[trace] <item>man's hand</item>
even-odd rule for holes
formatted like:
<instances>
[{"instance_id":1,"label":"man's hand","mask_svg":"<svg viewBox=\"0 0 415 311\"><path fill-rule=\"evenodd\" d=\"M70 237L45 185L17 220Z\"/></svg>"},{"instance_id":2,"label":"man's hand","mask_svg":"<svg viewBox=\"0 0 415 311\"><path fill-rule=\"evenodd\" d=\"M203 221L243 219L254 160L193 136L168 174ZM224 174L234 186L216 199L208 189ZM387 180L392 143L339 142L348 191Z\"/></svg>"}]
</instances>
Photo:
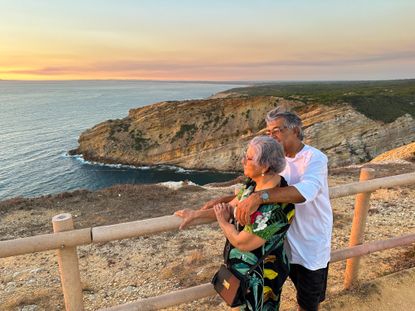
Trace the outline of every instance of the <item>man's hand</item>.
<instances>
[{"instance_id":1,"label":"man's hand","mask_svg":"<svg viewBox=\"0 0 415 311\"><path fill-rule=\"evenodd\" d=\"M211 200L204 204L200 209L201 210L207 210L213 208L214 205L218 203L218 201L217 203L218 199L215 199Z\"/></svg>"},{"instance_id":2,"label":"man's hand","mask_svg":"<svg viewBox=\"0 0 415 311\"><path fill-rule=\"evenodd\" d=\"M195 211L190 209L182 209L184 210L179 210L174 213L174 215L184 218L179 228L181 230L186 228L195 218Z\"/></svg>"},{"instance_id":3,"label":"man's hand","mask_svg":"<svg viewBox=\"0 0 415 311\"><path fill-rule=\"evenodd\" d=\"M240 224L244 226L248 224L250 224L250 215L256 211L262 203L262 201L259 195L259 194L254 193L242 201L238 203L236 210L236 219Z\"/></svg>"},{"instance_id":4,"label":"man's hand","mask_svg":"<svg viewBox=\"0 0 415 311\"><path fill-rule=\"evenodd\" d=\"M211 200L204 204L200 209L201 210L207 210L213 208L214 205L221 203L228 203L232 201L235 197L235 196L230 195L232 196L227 196L214 199Z\"/></svg>"}]
</instances>

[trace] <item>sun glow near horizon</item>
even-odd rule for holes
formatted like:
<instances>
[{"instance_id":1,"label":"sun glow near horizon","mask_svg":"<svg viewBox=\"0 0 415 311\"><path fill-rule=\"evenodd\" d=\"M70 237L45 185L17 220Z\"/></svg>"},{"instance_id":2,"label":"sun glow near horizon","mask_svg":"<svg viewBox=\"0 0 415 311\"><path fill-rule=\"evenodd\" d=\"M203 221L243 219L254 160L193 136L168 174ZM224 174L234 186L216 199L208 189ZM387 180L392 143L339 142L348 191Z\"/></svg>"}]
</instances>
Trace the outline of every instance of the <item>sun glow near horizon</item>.
<instances>
[{"instance_id":1,"label":"sun glow near horizon","mask_svg":"<svg viewBox=\"0 0 415 311\"><path fill-rule=\"evenodd\" d=\"M415 21L412 17L415 7L415 1L344 1L333 3L325 1L292 1L288 3L269 1L232 1L225 3L214 1L203 3L184 1L174 4L167 1L118 2L78 1L51 1L39 2L27 0L20 2L0 2L0 79L21 80L119 79L188 80L295 80L386 79L415 77L415 33L410 29L415 29Z\"/></svg>"}]
</instances>

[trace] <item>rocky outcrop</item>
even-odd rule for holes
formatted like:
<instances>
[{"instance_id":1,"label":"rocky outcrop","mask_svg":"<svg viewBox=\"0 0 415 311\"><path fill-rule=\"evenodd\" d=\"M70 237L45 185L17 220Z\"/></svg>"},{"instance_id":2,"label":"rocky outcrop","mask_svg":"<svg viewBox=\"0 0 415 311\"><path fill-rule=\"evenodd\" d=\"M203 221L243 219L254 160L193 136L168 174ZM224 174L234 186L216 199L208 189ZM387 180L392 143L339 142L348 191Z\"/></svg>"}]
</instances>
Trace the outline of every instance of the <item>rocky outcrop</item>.
<instances>
[{"instance_id":1,"label":"rocky outcrop","mask_svg":"<svg viewBox=\"0 0 415 311\"><path fill-rule=\"evenodd\" d=\"M300 115L304 122L306 142L320 149L328 155L330 167L365 162L386 151L415 141L415 122L412 116L407 114L388 124L378 121L370 120L347 104L326 105L310 104L268 96L217 98L198 100L163 102L131 110L126 118L118 120L110 120L99 124L81 134L78 148L71 153L82 154L85 159L109 163L119 163L137 165L153 165L164 164L196 169L241 170L240 160L247 143L252 137L261 133L265 126L264 117L267 111L277 106L283 106L294 111Z\"/></svg>"},{"instance_id":2,"label":"rocky outcrop","mask_svg":"<svg viewBox=\"0 0 415 311\"><path fill-rule=\"evenodd\" d=\"M400 117L391 123L384 123L380 121L375 121L368 118L355 110L349 105L344 104L331 107L323 106L317 106L308 113L300 114L304 121L306 127L305 132L306 142L320 149L326 153L329 159L329 165L332 167L354 164L366 162L378 155L389 150L415 141L415 120L408 114Z\"/></svg>"},{"instance_id":3,"label":"rocky outcrop","mask_svg":"<svg viewBox=\"0 0 415 311\"><path fill-rule=\"evenodd\" d=\"M402 161L415 162L415 142L402 146L388 151L377 156L373 159L370 161L373 163L391 162L398 161Z\"/></svg>"}]
</instances>

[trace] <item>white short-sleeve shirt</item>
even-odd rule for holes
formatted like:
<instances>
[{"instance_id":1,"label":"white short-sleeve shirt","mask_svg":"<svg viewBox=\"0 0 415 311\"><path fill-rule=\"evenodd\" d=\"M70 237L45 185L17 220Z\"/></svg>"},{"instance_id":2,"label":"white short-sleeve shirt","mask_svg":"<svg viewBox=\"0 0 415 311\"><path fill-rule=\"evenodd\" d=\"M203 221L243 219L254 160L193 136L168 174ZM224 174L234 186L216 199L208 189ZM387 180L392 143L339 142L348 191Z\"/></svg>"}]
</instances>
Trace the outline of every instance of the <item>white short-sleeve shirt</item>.
<instances>
[{"instance_id":1,"label":"white short-sleeve shirt","mask_svg":"<svg viewBox=\"0 0 415 311\"><path fill-rule=\"evenodd\" d=\"M305 145L301 151L293 158L286 157L287 165L281 175L286 179L288 184L295 187L302 195L307 200L303 203L295 203L295 216L287 233L287 238L286 249L291 264L299 264L310 270L314 270L325 268L330 259L332 226L333 220L332 209L329 200L327 158L322 152L315 148Z\"/></svg>"}]
</instances>

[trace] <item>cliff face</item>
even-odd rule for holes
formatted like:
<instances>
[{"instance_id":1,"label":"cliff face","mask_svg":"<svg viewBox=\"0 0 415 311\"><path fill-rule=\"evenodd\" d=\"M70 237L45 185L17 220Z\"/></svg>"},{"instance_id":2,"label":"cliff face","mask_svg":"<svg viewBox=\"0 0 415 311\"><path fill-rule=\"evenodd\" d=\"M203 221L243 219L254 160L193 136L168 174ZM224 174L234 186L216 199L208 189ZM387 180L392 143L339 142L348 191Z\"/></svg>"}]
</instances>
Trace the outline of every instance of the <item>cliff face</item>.
<instances>
[{"instance_id":1,"label":"cliff face","mask_svg":"<svg viewBox=\"0 0 415 311\"><path fill-rule=\"evenodd\" d=\"M304 122L306 142L320 149L329 156L329 166L339 166L367 161L379 154L396 147L415 141L415 120L408 114L388 124L378 121L370 120L346 104L329 106L323 105L306 105L300 102L290 101L275 97L258 97L216 98L201 100L163 102L140 108L130 110L128 117L120 120L110 120L99 124L81 134L79 141L79 147L75 152L84 155L84 159L110 163L120 163L136 165L151 165L164 164L180 166L186 168L228 170L241 170L240 160L248 141L263 130L265 125L264 118L266 112L277 106L283 106L298 113Z\"/></svg>"},{"instance_id":2,"label":"cliff face","mask_svg":"<svg viewBox=\"0 0 415 311\"><path fill-rule=\"evenodd\" d=\"M388 151L377 156L373 159L370 161L373 163L380 163L384 162L397 161L401 160L411 162L415 162L415 142L408 144Z\"/></svg>"}]
</instances>

